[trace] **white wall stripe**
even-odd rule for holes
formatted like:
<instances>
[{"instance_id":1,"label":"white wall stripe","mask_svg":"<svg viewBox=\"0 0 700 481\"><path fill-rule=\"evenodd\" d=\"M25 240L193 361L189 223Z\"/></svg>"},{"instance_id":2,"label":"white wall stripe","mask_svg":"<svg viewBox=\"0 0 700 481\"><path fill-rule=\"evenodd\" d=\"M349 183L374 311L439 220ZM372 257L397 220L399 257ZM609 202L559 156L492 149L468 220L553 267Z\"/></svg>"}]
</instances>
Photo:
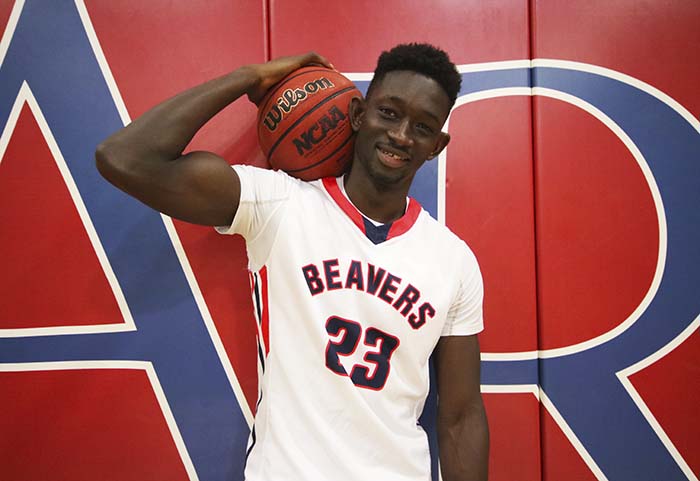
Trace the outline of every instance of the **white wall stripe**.
<instances>
[{"instance_id":1,"label":"white wall stripe","mask_svg":"<svg viewBox=\"0 0 700 481\"><path fill-rule=\"evenodd\" d=\"M523 69L531 67L531 61L528 59L522 59L518 60L514 60L468 64L457 65L457 70L461 73L467 73L487 71L509 70L514 69Z\"/></svg>"},{"instance_id":2,"label":"white wall stripe","mask_svg":"<svg viewBox=\"0 0 700 481\"><path fill-rule=\"evenodd\" d=\"M506 70L528 68L532 65L530 60L509 60L507 61L488 62L471 64L461 64L456 66L458 71L461 73L466 73L486 71ZM373 77L373 72L348 72L343 74L351 80L354 81L371 81Z\"/></svg>"},{"instance_id":3,"label":"white wall stripe","mask_svg":"<svg viewBox=\"0 0 700 481\"><path fill-rule=\"evenodd\" d=\"M16 0L11 11L6 27L1 40L0 41L0 67L3 63L13 36L24 5L24 0Z\"/></svg>"},{"instance_id":4,"label":"white wall stripe","mask_svg":"<svg viewBox=\"0 0 700 481\"><path fill-rule=\"evenodd\" d=\"M90 19L89 14L83 0L75 0L75 4L79 14L87 36L97 61L112 97L123 124L126 125L130 123L131 119L112 73L98 39L95 31Z\"/></svg>"},{"instance_id":5,"label":"white wall stripe","mask_svg":"<svg viewBox=\"0 0 700 481\"><path fill-rule=\"evenodd\" d=\"M532 394L538 402L540 399L540 393L539 386L534 384L504 385L497 385L481 384L481 393L502 394L516 394L520 393L525 394Z\"/></svg>"}]
</instances>

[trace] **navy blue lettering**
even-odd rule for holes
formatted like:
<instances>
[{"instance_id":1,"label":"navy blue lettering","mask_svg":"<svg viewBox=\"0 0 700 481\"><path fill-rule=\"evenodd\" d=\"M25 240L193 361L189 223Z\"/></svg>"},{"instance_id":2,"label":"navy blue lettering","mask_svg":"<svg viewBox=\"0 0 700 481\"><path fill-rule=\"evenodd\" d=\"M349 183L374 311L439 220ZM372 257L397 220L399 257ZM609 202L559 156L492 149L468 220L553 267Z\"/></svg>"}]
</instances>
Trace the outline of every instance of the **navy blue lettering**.
<instances>
[{"instance_id":1,"label":"navy blue lettering","mask_svg":"<svg viewBox=\"0 0 700 481\"><path fill-rule=\"evenodd\" d=\"M322 292L323 292L325 288L323 283L320 277L318 268L313 264L309 264L309 265L302 267L303 274L310 292L313 296Z\"/></svg>"},{"instance_id":2,"label":"navy blue lettering","mask_svg":"<svg viewBox=\"0 0 700 481\"><path fill-rule=\"evenodd\" d=\"M364 291L364 280L363 280L361 264L359 261L352 261L349 268L346 280L345 287L346 289L350 289L353 284L357 290Z\"/></svg>"},{"instance_id":3,"label":"navy blue lettering","mask_svg":"<svg viewBox=\"0 0 700 481\"><path fill-rule=\"evenodd\" d=\"M361 325L353 321L335 316L331 316L326 323L326 330L332 336L338 336L342 331L343 335L339 340L329 340L326 350L326 366L331 370L337 374L347 376L347 372L341 363L339 356L348 356L352 354L357 347L362 331Z\"/></svg>"},{"instance_id":4,"label":"navy blue lettering","mask_svg":"<svg viewBox=\"0 0 700 481\"><path fill-rule=\"evenodd\" d=\"M368 263L366 267L368 277L364 277L364 267L362 262L357 260L351 260L346 271L341 271L339 258L320 261L321 265L309 264L301 268L310 293L314 296L323 292L341 289L353 289L375 295L389 304L406 319L413 329L418 329L437 314L435 308L427 301L419 305L421 294L420 290L411 284L402 285L402 279L384 269Z\"/></svg>"},{"instance_id":5,"label":"navy blue lettering","mask_svg":"<svg viewBox=\"0 0 700 481\"><path fill-rule=\"evenodd\" d=\"M393 302L393 298L389 294L393 294L397 292L398 287L397 283L401 283L401 278L389 273L386 278L384 283L378 295L379 298L390 304Z\"/></svg>"},{"instance_id":6,"label":"navy blue lettering","mask_svg":"<svg viewBox=\"0 0 700 481\"><path fill-rule=\"evenodd\" d=\"M334 290L342 288L342 283L337 280L340 276L338 269L338 259L329 260L323 261L324 271L328 290Z\"/></svg>"},{"instance_id":7,"label":"navy blue lettering","mask_svg":"<svg viewBox=\"0 0 700 481\"><path fill-rule=\"evenodd\" d=\"M420 297L420 291L412 285L410 283L392 306L398 311L405 317L406 317Z\"/></svg>"},{"instance_id":8,"label":"navy blue lettering","mask_svg":"<svg viewBox=\"0 0 700 481\"><path fill-rule=\"evenodd\" d=\"M418 316L411 314L408 319L409 324L415 329L422 327L426 322L428 317L433 318L435 314L435 310L431 304L426 302L419 307L418 312Z\"/></svg>"},{"instance_id":9,"label":"navy blue lettering","mask_svg":"<svg viewBox=\"0 0 700 481\"><path fill-rule=\"evenodd\" d=\"M375 294L379 287L383 279L386 272L384 268L380 268L375 272L375 266L371 264L368 264L367 292L371 294Z\"/></svg>"},{"instance_id":10,"label":"navy blue lettering","mask_svg":"<svg viewBox=\"0 0 700 481\"><path fill-rule=\"evenodd\" d=\"M375 347L379 346L379 352L374 352L368 351L365 355L363 359L367 362L375 365L375 370L372 376L369 376L369 367L359 364L355 365L352 370L350 376L353 383L358 386L374 390L381 390L386 383L390 370L390 361L393 353L399 345L399 339L396 337L375 328L367 328L365 335L364 345Z\"/></svg>"}]
</instances>

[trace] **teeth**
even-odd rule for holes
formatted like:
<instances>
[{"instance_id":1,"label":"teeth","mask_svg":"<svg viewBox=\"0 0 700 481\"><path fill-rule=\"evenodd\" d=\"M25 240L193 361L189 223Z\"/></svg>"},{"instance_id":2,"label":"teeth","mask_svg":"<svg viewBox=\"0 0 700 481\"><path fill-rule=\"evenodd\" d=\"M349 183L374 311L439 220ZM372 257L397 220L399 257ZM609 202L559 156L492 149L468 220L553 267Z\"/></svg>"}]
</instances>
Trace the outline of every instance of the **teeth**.
<instances>
[{"instance_id":1,"label":"teeth","mask_svg":"<svg viewBox=\"0 0 700 481\"><path fill-rule=\"evenodd\" d=\"M391 152L386 151L382 149L382 152L387 155L391 157L396 159L403 160L403 157L400 156Z\"/></svg>"}]
</instances>

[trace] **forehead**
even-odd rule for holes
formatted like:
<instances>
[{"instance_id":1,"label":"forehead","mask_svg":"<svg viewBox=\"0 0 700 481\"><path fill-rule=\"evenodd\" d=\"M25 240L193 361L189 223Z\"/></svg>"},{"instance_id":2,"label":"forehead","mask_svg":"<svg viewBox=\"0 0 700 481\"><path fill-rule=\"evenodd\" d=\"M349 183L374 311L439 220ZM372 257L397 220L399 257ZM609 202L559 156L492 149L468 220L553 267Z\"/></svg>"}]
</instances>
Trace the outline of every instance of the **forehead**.
<instances>
[{"instance_id":1,"label":"forehead","mask_svg":"<svg viewBox=\"0 0 700 481\"><path fill-rule=\"evenodd\" d=\"M441 121L445 120L449 114L450 106L449 98L441 86L434 79L413 71L393 71L388 73L373 87L369 101L382 101L391 100L403 104L403 106L413 108L431 114Z\"/></svg>"}]
</instances>

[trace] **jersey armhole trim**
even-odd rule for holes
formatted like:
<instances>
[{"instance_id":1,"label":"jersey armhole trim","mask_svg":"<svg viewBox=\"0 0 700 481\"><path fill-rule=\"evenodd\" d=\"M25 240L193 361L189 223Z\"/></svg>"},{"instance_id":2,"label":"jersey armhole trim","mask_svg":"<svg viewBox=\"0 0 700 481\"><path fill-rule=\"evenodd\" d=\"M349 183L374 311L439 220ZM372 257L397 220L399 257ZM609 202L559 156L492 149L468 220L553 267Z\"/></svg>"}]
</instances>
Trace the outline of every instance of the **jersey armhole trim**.
<instances>
[{"instance_id":1,"label":"jersey armhole trim","mask_svg":"<svg viewBox=\"0 0 700 481\"><path fill-rule=\"evenodd\" d=\"M279 221L279 225L271 242L270 247L264 259L257 265L248 265L251 271L256 272L268 264L269 259L275 247L280 234L280 228L285 219L284 213L282 213L282 217ZM246 240L246 242L254 243L256 239L261 236L273 218L278 213L279 209L285 208L285 209L289 207L289 201L291 197L296 192L290 192L289 196L282 202L279 201L283 199L268 201L271 202L278 202L278 205L274 209L273 214L269 216L259 231L257 235L253 237L250 241ZM249 258L249 264L250 264L250 256Z\"/></svg>"}]
</instances>

